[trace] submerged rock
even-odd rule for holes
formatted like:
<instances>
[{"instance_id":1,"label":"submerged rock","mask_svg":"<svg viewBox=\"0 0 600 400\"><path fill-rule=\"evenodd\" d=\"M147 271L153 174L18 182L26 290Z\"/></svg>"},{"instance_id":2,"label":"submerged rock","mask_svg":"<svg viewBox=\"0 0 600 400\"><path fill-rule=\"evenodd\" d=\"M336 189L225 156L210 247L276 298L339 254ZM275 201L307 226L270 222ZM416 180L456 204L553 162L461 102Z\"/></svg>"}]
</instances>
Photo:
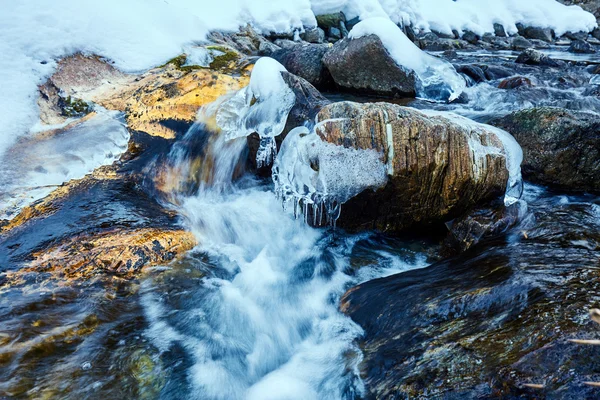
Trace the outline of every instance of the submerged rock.
<instances>
[{"instance_id":1,"label":"submerged rock","mask_svg":"<svg viewBox=\"0 0 600 400\"><path fill-rule=\"evenodd\" d=\"M598 261L600 257L600 240L596 206L578 199L571 203L560 202L560 198L530 202L531 218L529 222L512 230L506 238L484 243L458 257L442 261L427 267L367 282L349 290L342 299L340 308L366 331L361 344L364 358L360 367L367 391L366 399L417 398L471 399L498 398L594 398L598 391L583 382L600 380L600 346L579 346L567 340L575 338L600 339L600 327L590 320L587 309L596 303ZM526 384L536 384L538 388L528 388Z\"/></svg>"},{"instance_id":2,"label":"submerged rock","mask_svg":"<svg viewBox=\"0 0 600 400\"><path fill-rule=\"evenodd\" d=\"M541 52L530 48L522 52L517 58L515 62L518 63L530 65L536 65L554 67L561 67L564 63L552 59Z\"/></svg>"},{"instance_id":3,"label":"submerged rock","mask_svg":"<svg viewBox=\"0 0 600 400\"><path fill-rule=\"evenodd\" d=\"M587 42L583 40L574 40L569 47L568 51L574 53L576 53L591 54L596 52L592 45Z\"/></svg>"},{"instance_id":4,"label":"submerged rock","mask_svg":"<svg viewBox=\"0 0 600 400\"><path fill-rule=\"evenodd\" d=\"M325 54L323 61L330 73L336 85L343 89L389 96L412 97L416 96L416 76L413 71L409 71L398 66L377 35L369 35L355 39L344 39L334 44L330 51Z\"/></svg>"},{"instance_id":5,"label":"submerged rock","mask_svg":"<svg viewBox=\"0 0 600 400\"><path fill-rule=\"evenodd\" d=\"M504 129L511 133L522 147L524 154L522 169L524 177L531 181L570 191L582 192L587 191L600 192L600 118L596 114L549 107L547 108L536 108L518 111L491 123Z\"/></svg>"},{"instance_id":6,"label":"submerged rock","mask_svg":"<svg viewBox=\"0 0 600 400\"><path fill-rule=\"evenodd\" d=\"M502 196L506 190L512 156L501 134L492 128L452 115L426 114L416 110L387 103L362 104L349 102L340 102L324 106L318 114L316 133L327 144L326 151L335 159L335 154L342 158L349 150L379 152L380 166L370 161L363 167L386 170L387 181L375 191L366 190L349 199L342 207L342 212L337 224L350 230L371 229L392 232L397 232L417 224L424 225L443 222L463 213L476 205ZM308 156L311 164L327 187L334 185L327 181L330 167L318 155L314 160ZM364 159L356 152L352 168L361 168L359 163L370 160L370 154L364 153ZM340 165L341 170L334 173L344 175L344 166ZM321 193L325 196L335 196L335 193ZM380 173L372 170L371 176Z\"/></svg>"},{"instance_id":7,"label":"submerged rock","mask_svg":"<svg viewBox=\"0 0 600 400\"><path fill-rule=\"evenodd\" d=\"M498 88L503 89L515 89L521 87L529 87L534 86L529 78L521 76L515 76L517 77L508 78L504 80L499 83Z\"/></svg>"}]
</instances>

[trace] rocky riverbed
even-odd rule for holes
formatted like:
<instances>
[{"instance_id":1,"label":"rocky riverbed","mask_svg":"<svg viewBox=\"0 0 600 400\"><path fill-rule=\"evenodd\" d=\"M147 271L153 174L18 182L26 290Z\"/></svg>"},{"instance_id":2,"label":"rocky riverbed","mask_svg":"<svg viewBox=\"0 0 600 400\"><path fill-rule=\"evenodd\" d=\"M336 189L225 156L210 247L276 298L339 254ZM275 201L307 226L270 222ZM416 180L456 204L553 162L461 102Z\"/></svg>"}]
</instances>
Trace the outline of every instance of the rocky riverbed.
<instances>
[{"instance_id":1,"label":"rocky riverbed","mask_svg":"<svg viewBox=\"0 0 600 400\"><path fill-rule=\"evenodd\" d=\"M39 87L40 132L17 141L1 159L0 188L0 398L199 398L203 399L374 398L596 398L599 389L588 382L600 381L596 346L571 341L599 339L600 328L588 315L598 304L597 273L600 266L600 90L600 31L556 33L552 29L520 25L512 35L497 23L493 33L420 31L411 25L395 27L407 43L403 51L421 57L430 68L403 65L384 34L363 34L364 22L336 13L317 16L318 26L287 33L260 34L249 25L235 33L216 32L160 66L136 73L124 73L100 55L76 54L58 60L55 73Z\"/></svg>"}]
</instances>

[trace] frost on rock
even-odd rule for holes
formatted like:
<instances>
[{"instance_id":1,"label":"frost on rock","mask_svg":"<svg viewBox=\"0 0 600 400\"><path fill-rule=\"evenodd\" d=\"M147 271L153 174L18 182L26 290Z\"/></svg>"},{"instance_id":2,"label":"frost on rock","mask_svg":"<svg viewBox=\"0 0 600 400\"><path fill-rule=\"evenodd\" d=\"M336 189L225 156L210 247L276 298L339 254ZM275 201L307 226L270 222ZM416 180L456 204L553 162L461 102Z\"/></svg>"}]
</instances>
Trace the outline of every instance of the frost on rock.
<instances>
[{"instance_id":1,"label":"frost on rock","mask_svg":"<svg viewBox=\"0 0 600 400\"><path fill-rule=\"evenodd\" d=\"M313 225L322 225L325 221L334 224L340 214L342 204L367 189L375 189L385 186L388 180L386 166L382 160L382 155L375 150L363 150L343 147L322 141L315 131L310 131L305 127L299 127L292 130L286 137L274 163L272 173L276 194L282 201L285 207L292 204L295 217L302 215L305 221L312 221Z\"/></svg>"},{"instance_id":2,"label":"frost on rock","mask_svg":"<svg viewBox=\"0 0 600 400\"><path fill-rule=\"evenodd\" d=\"M278 136L284 129L288 115L295 103L295 95L282 78L281 72L287 72L283 66L273 59L265 57L258 60L252 72L249 85L235 93L232 97L222 103L217 110L216 117L217 124L224 132L228 140L247 136L255 132L261 137L261 143L257 155L257 163L258 167L271 163L277 151L274 137Z\"/></svg>"},{"instance_id":3,"label":"frost on rock","mask_svg":"<svg viewBox=\"0 0 600 400\"><path fill-rule=\"evenodd\" d=\"M430 116L439 116L445 118L462 126L470 129L469 145L472 152L474 162L473 167L476 171L482 168L488 154L503 154L506 160L506 166L509 173L504 200L505 206L509 206L517 202L521 198L523 191L523 184L521 170L521 164L523 160L523 153L521 148L512 135L501 129L489 125L476 122L470 119L453 113L440 111L428 110L419 110L424 114ZM481 144L481 136L484 131L493 133L502 145L502 148Z\"/></svg>"},{"instance_id":4,"label":"frost on rock","mask_svg":"<svg viewBox=\"0 0 600 400\"><path fill-rule=\"evenodd\" d=\"M420 49L405 36L401 29L388 18L384 17L375 17L360 22L349 32L349 38L354 39L370 35L377 35L398 66L415 72L418 78L416 90L418 97L435 101L451 101L457 99L466 87L466 82L456 71L452 65L447 62L427 54Z\"/></svg>"}]
</instances>

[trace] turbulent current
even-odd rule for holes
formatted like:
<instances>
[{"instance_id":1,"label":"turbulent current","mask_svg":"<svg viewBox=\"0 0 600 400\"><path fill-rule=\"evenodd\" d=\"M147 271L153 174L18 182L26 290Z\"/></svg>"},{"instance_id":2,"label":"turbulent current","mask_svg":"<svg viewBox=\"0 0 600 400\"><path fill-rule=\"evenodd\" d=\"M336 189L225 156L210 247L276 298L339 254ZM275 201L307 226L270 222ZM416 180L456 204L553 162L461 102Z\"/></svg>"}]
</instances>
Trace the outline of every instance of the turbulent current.
<instances>
[{"instance_id":1,"label":"turbulent current","mask_svg":"<svg viewBox=\"0 0 600 400\"><path fill-rule=\"evenodd\" d=\"M219 184L201 184L195 194L178 196L176 201L200 244L194 253L201 254L201 261L189 262L186 268L199 269L207 274L199 286L182 290L166 290L164 283L148 280L143 283L142 302L150 324L145 334L162 353L180 347L190 361L185 378L189 384L189 398L208 399L283 399L352 398L364 392L357 367L361 357L355 342L363 330L339 311L339 300L344 291L359 282L427 265L425 259L406 249L369 248L369 243L377 239L369 235L347 236L325 228L314 229L284 210L269 184L246 177L234 182L233 177L245 147L245 137L224 143L222 135L207 146L213 150L215 168L211 173L220 177ZM183 142L197 141L192 136L211 135L198 123L188 133ZM190 161L185 149L173 150L174 164L184 165Z\"/></svg>"}]
</instances>

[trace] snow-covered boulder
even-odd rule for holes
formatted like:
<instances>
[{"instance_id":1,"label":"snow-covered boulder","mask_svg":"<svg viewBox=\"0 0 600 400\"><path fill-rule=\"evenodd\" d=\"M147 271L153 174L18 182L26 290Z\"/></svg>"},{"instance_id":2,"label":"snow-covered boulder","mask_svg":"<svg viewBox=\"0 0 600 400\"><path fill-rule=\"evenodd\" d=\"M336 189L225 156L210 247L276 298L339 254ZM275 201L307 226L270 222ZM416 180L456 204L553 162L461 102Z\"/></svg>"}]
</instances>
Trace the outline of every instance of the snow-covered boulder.
<instances>
[{"instance_id":1,"label":"snow-covered boulder","mask_svg":"<svg viewBox=\"0 0 600 400\"><path fill-rule=\"evenodd\" d=\"M400 231L412 226L446 221L492 199L504 200L505 204L513 204L520 195L521 183L520 175L521 149L511 136L504 131L448 113L423 112L389 103L369 103L339 102L324 106L317 115L315 128L311 130L303 127L290 132L284 141L273 168L273 175L277 191L285 203L303 206L304 216L310 221L322 222L339 217L338 224L349 229L378 229L384 231Z\"/></svg>"},{"instance_id":2,"label":"snow-covered boulder","mask_svg":"<svg viewBox=\"0 0 600 400\"><path fill-rule=\"evenodd\" d=\"M401 29L388 18L378 17L362 21L353 28L347 38L335 43L330 51L326 53L323 62L329 70L335 83L342 88L355 91L403 97L412 97L417 96L436 101L451 101L459 97L465 87L465 81L454 69L451 64L427 54L421 50L405 36Z\"/></svg>"}]
</instances>

